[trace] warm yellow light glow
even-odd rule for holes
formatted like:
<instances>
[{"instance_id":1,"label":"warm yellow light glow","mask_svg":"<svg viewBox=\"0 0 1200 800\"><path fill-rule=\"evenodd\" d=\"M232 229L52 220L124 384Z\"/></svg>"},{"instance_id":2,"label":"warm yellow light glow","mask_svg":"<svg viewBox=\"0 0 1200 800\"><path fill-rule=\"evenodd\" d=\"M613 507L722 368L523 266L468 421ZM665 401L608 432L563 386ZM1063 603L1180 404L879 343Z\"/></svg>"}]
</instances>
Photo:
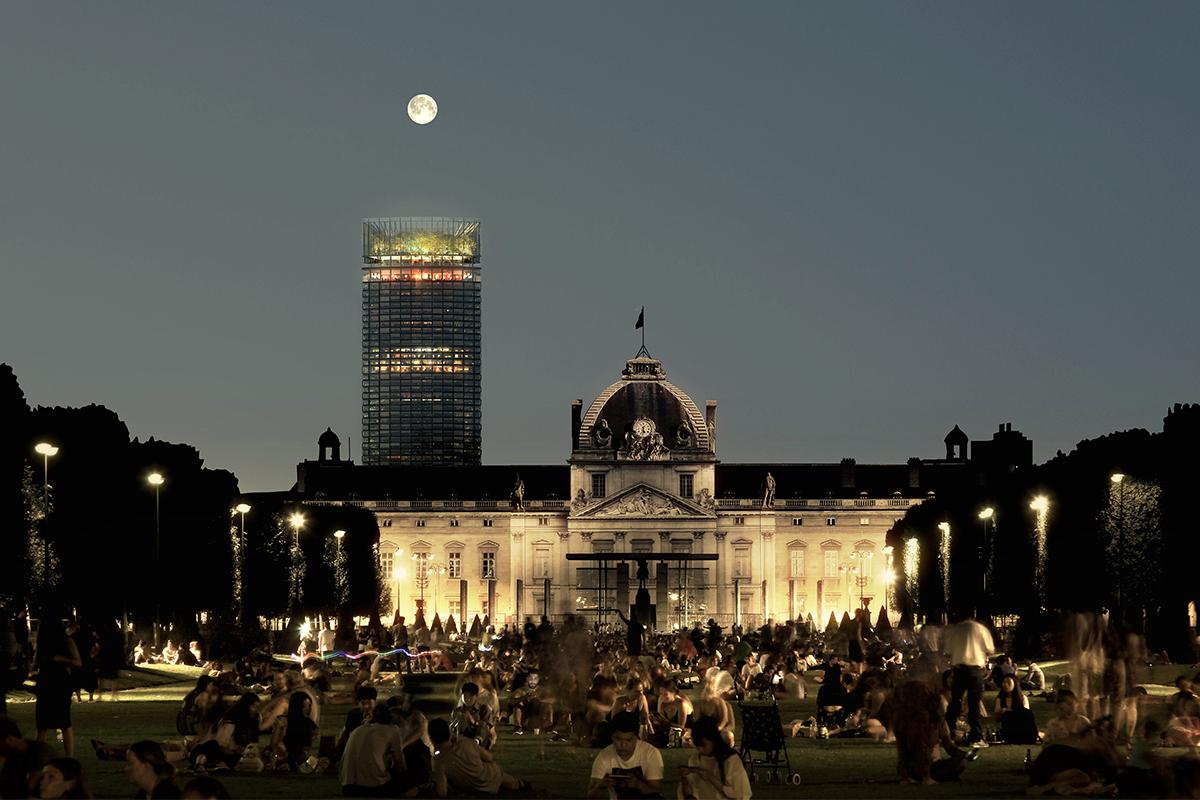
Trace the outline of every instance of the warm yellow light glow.
<instances>
[{"instance_id":1,"label":"warm yellow light glow","mask_svg":"<svg viewBox=\"0 0 1200 800\"><path fill-rule=\"evenodd\" d=\"M981 520L986 520L991 518L994 514L994 509L991 507L986 507L978 512L978 518Z\"/></svg>"},{"instance_id":2,"label":"warm yellow light glow","mask_svg":"<svg viewBox=\"0 0 1200 800\"><path fill-rule=\"evenodd\" d=\"M393 571L393 578L398 582L404 580L404 570L400 567L395 567Z\"/></svg>"},{"instance_id":3,"label":"warm yellow light glow","mask_svg":"<svg viewBox=\"0 0 1200 800\"><path fill-rule=\"evenodd\" d=\"M157 487L163 484L165 480L164 476L157 472L155 472L148 475L147 479L150 484Z\"/></svg>"},{"instance_id":4,"label":"warm yellow light glow","mask_svg":"<svg viewBox=\"0 0 1200 800\"><path fill-rule=\"evenodd\" d=\"M897 578L897 573L893 570L887 570L884 574L884 578L885 582L889 584L893 584Z\"/></svg>"},{"instance_id":5,"label":"warm yellow light glow","mask_svg":"<svg viewBox=\"0 0 1200 800\"><path fill-rule=\"evenodd\" d=\"M302 513L296 512L289 517L289 523L294 529L298 529L304 526L306 520L304 515Z\"/></svg>"},{"instance_id":6,"label":"warm yellow light glow","mask_svg":"<svg viewBox=\"0 0 1200 800\"><path fill-rule=\"evenodd\" d=\"M333 534L335 538L339 540L343 538L347 533L343 530L336 530Z\"/></svg>"},{"instance_id":7,"label":"warm yellow light glow","mask_svg":"<svg viewBox=\"0 0 1200 800\"><path fill-rule=\"evenodd\" d=\"M890 545L886 545L881 551L886 555L891 555L894 551L894 547Z\"/></svg>"},{"instance_id":8,"label":"warm yellow light glow","mask_svg":"<svg viewBox=\"0 0 1200 800\"><path fill-rule=\"evenodd\" d=\"M35 445L35 452L47 457L54 456L58 453L59 448L47 442L41 442Z\"/></svg>"},{"instance_id":9,"label":"warm yellow light glow","mask_svg":"<svg viewBox=\"0 0 1200 800\"><path fill-rule=\"evenodd\" d=\"M1111 475L1110 480L1115 484L1119 484L1125 479L1125 475L1121 473L1115 473Z\"/></svg>"},{"instance_id":10,"label":"warm yellow light glow","mask_svg":"<svg viewBox=\"0 0 1200 800\"><path fill-rule=\"evenodd\" d=\"M1048 510L1050 502L1048 498L1043 495L1038 495L1030 503L1030 509L1040 513L1044 513Z\"/></svg>"},{"instance_id":11,"label":"warm yellow light glow","mask_svg":"<svg viewBox=\"0 0 1200 800\"><path fill-rule=\"evenodd\" d=\"M944 534L949 534L950 530L950 524L947 522L938 523L938 529Z\"/></svg>"},{"instance_id":12,"label":"warm yellow light glow","mask_svg":"<svg viewBox=\"0 0 1200 800\"><path fill-rule=\"evenodd\" d=\"M251 505L244 503L239 503L235 508L236 511L242 514L248 513L251 509Z\"/></svg>"}]
</instances>

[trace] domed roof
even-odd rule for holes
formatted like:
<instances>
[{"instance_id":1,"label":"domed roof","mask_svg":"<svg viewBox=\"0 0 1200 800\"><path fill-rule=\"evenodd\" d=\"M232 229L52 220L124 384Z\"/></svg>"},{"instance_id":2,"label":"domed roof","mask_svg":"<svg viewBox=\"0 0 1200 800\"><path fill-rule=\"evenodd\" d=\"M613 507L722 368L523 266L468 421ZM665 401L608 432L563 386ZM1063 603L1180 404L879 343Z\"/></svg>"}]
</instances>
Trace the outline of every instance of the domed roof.
<instances>
[{"instance_id":1,"label":"domed roof","mask_svg":"<svg viewBox=\"0 0 1200 800\"><path fill-rule=\"evenodd\" d=\"M645 441L647 448L657 442L660 449L642 456L648 460L659 460L667 457L671 450L711 451L710 437L703 413L686 393L667 380L660 361L648 357L638 357L628 361L620 379L609 386L594 400L583 417L576 444L576 449L611 450L625 448L628 434ZM605 432L593 437L593 430ZM611 437L611 443L605 444L606 436ZM654 434L661 436L661 440L654 440Z\"/></svg>"},{"instance_id":2,"label":"domed roof","mask_svg":"<svg viewBox=\"0 0 1200 800\"><path fill-rule=\"evenodd\" d=\"M318 447L332 447L340 445L340 439L328 426L326 431L321 434L318 440Z\"/></svg>"},{"instance_id":3,"label":"domed roof","mask_svg":"<svg viewBox=\"0 0 1200 800\"><path fill-rule=\"evenodd\" d=\"M966 444L968 441L968 436L962 431L960 427L956 424L952 430L946 435L944 442L948 444Z\"/></svg>"}]
</instances>

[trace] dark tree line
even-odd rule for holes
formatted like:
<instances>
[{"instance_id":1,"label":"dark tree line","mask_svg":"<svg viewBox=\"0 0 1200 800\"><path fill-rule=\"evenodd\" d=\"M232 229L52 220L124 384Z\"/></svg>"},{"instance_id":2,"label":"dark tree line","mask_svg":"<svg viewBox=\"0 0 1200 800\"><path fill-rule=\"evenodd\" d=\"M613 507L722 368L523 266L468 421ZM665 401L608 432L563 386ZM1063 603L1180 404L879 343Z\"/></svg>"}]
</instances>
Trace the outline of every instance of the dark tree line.
<instances>
[{"instance_id":1,"label":"dark tree line","mask_svg":"<svg viewBox=\"0 0 1200 800\"><path fill-rule=\"evenodd\" d=\"M900 588L908 612L934 619L968 614L1021 616L1028 648L1055 613L1109 609L1122 624L1146 634L1153 649L1168 649L1177 660L1193 658L1187 608L1200 597L1193 523L1187 512L1187 501L1197 485L1200 448L1200 406L1178 405L1167 414L1161 434L1135 429L1083 441L1069 454L1060 453L1046 463L986 481L967 483L913 508L888 534L888 542L902 554L905 540L916 537L921 555L915 596ZM1030 504L1038 496L1046 497L1044 597L1039 593L1037 512ZM938 551L940 523L951 525L949 599L944 598ZM994 510L990 520L981 520L978 513L987 506ZM896 557L897 571L903 572L903 558Z\"/></svg>"},{"instance_id":2,"label":"dark tree line","mask_svg":"<svg viewBox=\"0 0 1200 800\"><path fill-rule=\"evenodd\" d=\"M244 624L252 628L260 617L283 617L289 614L375 614L379 589L372 549L379 536L372 514L356 508L296 507L284 493L243 498L232 472L205 467L197 449L189 445L131 439L127 427L113 411L94 404L79 408L30 407L10 366L0 366L0 603L13 611L28 608L35 614L76 612L94 619L127 617L144 632L157 615L181 633L195 632L200 616L233 626L241 600ZM298 509L307 517L300 538L303 578L295 594L290 583L295 539L287 518ZM243 592L235 597L235 578L242 566L241 518L233 508L247 499L252 506L245 519ZM35 444L45 441L59 447L46 472ZM155 487L147 481L153 471L165 476L159 491L158 536L156 532ZM334 529L347 532L339 544L332 536Z\"/></svg>"}]
</instances>

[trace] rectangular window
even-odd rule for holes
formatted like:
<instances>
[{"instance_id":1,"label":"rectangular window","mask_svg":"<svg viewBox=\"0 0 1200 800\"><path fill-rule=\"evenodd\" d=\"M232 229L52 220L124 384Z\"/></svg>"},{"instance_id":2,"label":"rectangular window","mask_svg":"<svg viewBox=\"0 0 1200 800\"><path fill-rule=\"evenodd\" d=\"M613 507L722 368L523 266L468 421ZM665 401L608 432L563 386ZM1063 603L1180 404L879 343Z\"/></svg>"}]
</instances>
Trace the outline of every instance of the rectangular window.
<instances>
[{"instance_id":1,"label":"rectangular window","mask_svg":"<svg viewBox=\"0 0 1200 800\"><path fill-rule=\"evenodd\" d=\"M462 553L459 551L450 551L447 556L448 570L448 577L453 578L461 578L462 558Z\"/></svg>"},{"instance_id":2,"label":"rectangular window","mask_svg":"<svg viewBox=\"0 0 1200 800\"><path fill-rule=\"evenodd\" d=\"M670 544L672 553L681 554L692 552L692 540L672 540Z\"/></svg>"},{"instance_id":3,"label":"rectangular window","mask_svg":"<svg viewBox=\"0 0 1200 800\"><path fill-rule=\"evenodd\" d=\"M871 524L871 519L868 517L860 517L860 525L865 526Z\"/></svg>"},{"instance_id":4,"label":"rectangular window","mask_svg":"<svg viewBox=\"0 0 1200 800\"><path fill-rule=\"evenodd\" d=\"M388 551L379 553L380 570L383 581L391 581L395 579L393 575L394 564L393 560L394 556L394 552Z\"/></svg>"},{"instance_id":5,"label":"rectangular window","mask_svg":"<svg viewBox=\"0 0 1200 800\"><path fill-rule=\"evenodd\" d=\"M797 517L792 519L792 526L803 526L803 518Z\"/></svg>"},{"instance_id":6,"label":"rectangular window","mask_svg":"<svg viewBox=\"0 0 1200 800\"><path fill-rule=\"evenodd\" d=\"M459 520L455 518L450 520L450 527L459 527L460 523L460 521Z\"/></svg>"},{"instance_id":7,"label":"rectangular window","mask_svg":"<svg viewBox=\"0 0 1200 800\"><path fill-rule=\"evenodd\" d=\"M840 550L829 549L824 551L823 557L824 559L824 577L829 578L835 578L839 576Z\"/></svg>"},{"instance_id":8,"label":"rectangular window","mask_svg":"<svg viewBox=\"0 0 1200 800\"><path fill-rule=\"evenodd\" d=\"M790 573L790 577L794 579L805 578L805 550L798 548L794 548L789 551Z\"/></svg>"},{"instance_id":9,"label":"rectangular window","mask_svg":"<svg viewBox=\"0 0 1200 800\"><path fill-rule=\"evenodd\" d=\"M548 517L543 516L538 518L538 522L539 526L548 526Z\"/></svg>"},{"instance_id":10,"label":"rectangular window","mask_svg":"<svg viewBox=\"0 0 1200 800\"><path fill-rule=\"evenodd\" d=\"M614 552L614 540L596 540L592 542L592 547L593 553L610 553Z\"/></svg>"},{"instance_id":11,"label":"rectangular window","mask_svg":"<svg viewBox=\"0 0 1200 800\"><path fill-rule=\"evenodd\" d=\"M737 547L734 551L734 577L739 578L747 578L751 577L750 555L750 547Z\"/></svg>"},{"instance_id":12,"label":"rectangular window","mask_svg":"<svg viewBox=\"0 0 1200 800\"><path fill-rule=\"evenodd\" d=\"M455 620L461 623L462 618L461 615L461 606L460 599L456 598L448 601L449 610L449 614L455 618Z\"/></svg>"},{"instance_id":13,"label":"rectangular window","mask_svg":"<svg viewBox=\"0 0 1200 800\"><path fill-rule=\"evenodd\" d=\"M591 493L593 498L604 498L606 495L606 475L603 473L593 473L591 476Z\"/></svg>"},{"instance_id":14,"label":"rectangular window","mask_svg":"<svg viewBox=\"0 0 1200 800\"><path fill-rule=\"evenodd\" d=\"M837 517L826 517L826 526L836 526L837 522Z\"/></svg>"},{"instance_id":15,"label":"rectangular window","mask_svg":"<svg viewBox=\"0 0 1200 800\"><path fill-rule=\"evenodd\" d=\"M493 520L490 518L485 518L483 521L483 527L493 527Z\"/></svg>"},{"instance_id":16,"label":"rectangular window","mask_svg":"<svg viewBox=\"0 0 1200 800\"><path fill-rule=\"evenodd\" d=\"M745 516L736 516L734 519L734 525L745 525Z\"/></svg>"},{"instance_id":17,"label":"rectangular window","mask_svg":"<svg viewBox=\"0 0 1200 800\"><path fill-rule=\"evenodd\" d=\"M534 555L534 577L538 579L542 579L550 577L550 549L547 547L536 547Z\"/></svg>"},{"instance_id":18,"label":"rectangular window","mask_svg":"<svg viewBox=\"0 0 1200 800\"><path fill-rule=\"evenodd\" d=\"M485 551L481 553L481 578L485 580L492 580L496 578L496 553L492 551Z\"/></svg>"},{"instance_id":19,"label":"rectangular window","mask_svg":"<svg viewBox=\"0 0 1200 800\"><path fill-rule=\"evenodd\" d=\"M425 527L427 522L423 519L419 519L415 521L415 526L418 527Z\"/></svg>"},{"instance_id":20,"label":"rectangular window","mask_svg":"<svg viewBox=\"0 0 1200 800\"><path fill-rule=\"evenodd\" d=\"M693 498L694 475L690 473L683 473L679 475L679 495L683 498Z\"/></svg>"}]
</instances>

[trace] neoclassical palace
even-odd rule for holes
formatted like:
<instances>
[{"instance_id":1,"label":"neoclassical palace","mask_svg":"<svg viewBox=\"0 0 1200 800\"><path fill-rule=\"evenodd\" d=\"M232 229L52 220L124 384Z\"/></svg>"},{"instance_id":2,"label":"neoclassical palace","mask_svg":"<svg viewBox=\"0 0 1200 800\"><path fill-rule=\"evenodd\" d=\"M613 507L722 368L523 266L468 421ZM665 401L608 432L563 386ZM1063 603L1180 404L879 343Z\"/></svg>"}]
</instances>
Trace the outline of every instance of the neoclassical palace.
<instances>
[{"instance_id":1,"label":"neoclassical palace","mask_svg":"<svg viewBox=\"0 0 1200 800\"><path fill-rule=\"evenodd\" d=\"M908 508L935 493L997 469L1011 469L1032 462L1032 442L1006 424L989 441L973 442L956 426L946 438L944 459L911 458L905 464L860 464L850 457L838 463L728 464L718 461L716 401L700 405L668 380L663 365L644 350L627 362L618 379L587 406L577 399L570 408L570 455L565 465L429 467L402 466L362 467L340 458L340 441L329 429L320 437L318 460L299 463L295 494L308 504L353 504L374 511L379 526L381 567L392 588L393 607L411 615L422 603L428 614L489 615L495 623L520 622L525 616L577 614L614 621L616 609L628 614L640 584L648 591L655 626L662 628L714 617L724 625L813 616L817 621L865 605L874 611L891 600L893 561L884 536ZM705 560L680 559L688 554L716 556ZM601 559L577 560L580 555L605 556Z\"/></svg>"}]
</instances>

